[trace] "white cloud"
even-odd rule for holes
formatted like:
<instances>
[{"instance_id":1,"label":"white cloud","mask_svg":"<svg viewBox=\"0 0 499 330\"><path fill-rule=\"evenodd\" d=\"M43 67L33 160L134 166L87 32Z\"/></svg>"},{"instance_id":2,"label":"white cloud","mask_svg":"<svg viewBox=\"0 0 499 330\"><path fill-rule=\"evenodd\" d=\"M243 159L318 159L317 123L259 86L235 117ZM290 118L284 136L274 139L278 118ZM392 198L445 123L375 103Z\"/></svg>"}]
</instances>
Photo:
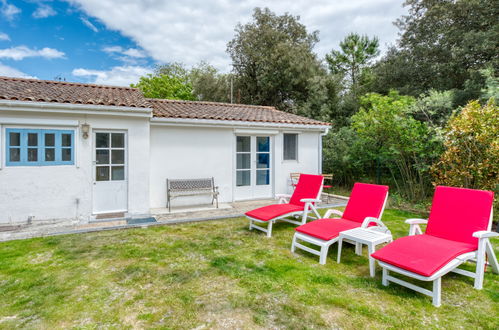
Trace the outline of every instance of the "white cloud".
<instances>
[{"instance_id":1,"label":"white cloud","mask_svg":"<svg viewBox=\"0 0 499 330\"><path fill-rule=\"evenodd\" d=\"M10 41L10 37L5 33L0 32L0 41Z\"/></svg>"},{"instance_id":2,"label":"white cloud","mask_svg":"<svg viewBox=\"0 0 499 330\"><path fill-rule=\"evenodd\" d=\"M48 59L63 58L65 55L65 53L52 48L46 47L38 50L29 48L25 46L18 46L4 49L0 49L0 58L5 58L15 60L21 60L25 58L32 57L42 57Z\"/></svg>"},{"instance_id":3,"label":"white cloud","mask_svg":"<svg viewBox=\"0 0 499 330\"><path fill-rule=\"evenodd\" d=\"M86 18L82 17L80 18L83 23L94 32L96 33L100 31L94 26L96 25L94 25Z\"/></svg>"},{"instance_id":4,"label":"white cloud","mask_svg":"<svg viewBox=\"0 0 499 330\"><path fill-rule=\"evenodd\" d=\"M8 21L12 21L15 17L17 15L21 12L21 9L13 5L8 3L7 0L0 0L1 5L0 7L0 11L1 13Z\"/></svg>"},{"instance_id":5,"label":"white cloud","mask_svg":"<svg viewBox=\"0 0 499 330\"><path fill-rule=\"evenodd\" d=\"M314 0L298 0L294 1L282 0L269 1L263 0L213 0L207 1L201 0L168 1L160 0L119 0L119 10L116 0L66 0L78 6L88 15L96 18L110 29L119 31L132 39L148 54L161 63L177 61L190 65L206 60L222 70L229 70L230 60L225 51L227 42L233 38L236 24L250 21L253 8L267 6L279 15L288 12L293 15L299 15L309 31L320 30L320 41L316 48L317 53L322 57L333 48L338 48L340 42L350 31L379 37L381 45L384 49L387 43L393 43L397 36L397 28L393 26L392 22L406 12L400 0Z\"/></svg>"},{"instance_id":6,"label":"white cloud","mask_svg":"<svg viewBox=\"0 0 499 330\"><path fill-rule=\"evenodd\" d=\"M86 77L93 78L92 83L99 84L107 85L128 86L132 83L137 83L140 77L153 72L151 68L136 66L117 66L107 70L96 70L80 68L75 69L71 72L73 76L82 77Z\"/></svg>"},{"instance_id":7,"label":"white cloud","mask_svg":"<svg viewBox=\"0 0 499 330\"><path fill-rule=\"evenodd\" d=\"M16 77L23 78L36 78L18 70L12 67L0 63L0 76Z\"/></svg>"},{"instance_id":8,"label":"white cloud","mask_svg":"<svg viewBox=\"0 0 499 330\"><path fill-rule=\"evenodd\" d=\"M107 53L116 53L130 57L137 58L143 58L147 57L146 53L143 51L139 49L135 48L131 48L125 49L120 46L109 46L103 48L103 51Z\"/></svg>"},{"instance_id":9,"label":"white cloud","mask_svg":"<svg viewBox=\"0 0 499 330\"><path fill-rule=\"evenodd\" d=\"M40 4L38 8L33 12L32 16L35 18L45 18L56 15L57 14L55 10L50 6L45 4Z\"/></svg>"},{"instance_id":10,"label":"white cloud","mask_svg":"<svg viewBox=\"0 0 499 330\"><path fill-rule=\"evenodd\" d=\"M134 48L130 48L124 51L123 52L124 55L136 58L144 58L148 56L142 51L142 50Z\"/></svg>"}]
</instances>

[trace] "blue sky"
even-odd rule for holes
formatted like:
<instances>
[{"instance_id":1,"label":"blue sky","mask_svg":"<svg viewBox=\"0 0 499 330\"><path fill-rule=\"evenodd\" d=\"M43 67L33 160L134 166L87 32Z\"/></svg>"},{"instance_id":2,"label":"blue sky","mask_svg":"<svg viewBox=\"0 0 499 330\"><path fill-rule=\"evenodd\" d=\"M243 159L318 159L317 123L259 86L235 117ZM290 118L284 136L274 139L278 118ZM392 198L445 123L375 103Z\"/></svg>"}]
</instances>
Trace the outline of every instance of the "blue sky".
<instances>
[{"instance_id":1,"label":"blue sky","mask_svg":"<svg viewBox=\"0 0 499 330\"><path fill-rule=\"evenodd\" d=\"M267 7L279 14L286 12L299 16L310 31L319 30L321 40L315 50L321 57L338 45L340 40L351 31L379 37L383 49L396 40L397 30L391 23L406 11L402 6L402 1L392 0L298 0L291 2L283 0L268 1L260 0L248 0L243 2L234 0L186 0L180 1L158 0L0 0L0 75L34 77L41 79L55 79L60 77L69 81L87 82L116 85L127 85L137 81L140 76L152 72L155 65L172 62L181 62L190 67L204 60L225 72L230 71L230 60L225 51L227 42L233 37L235 24L249 22L254 7Z\"/></svg>"}]
</instances>

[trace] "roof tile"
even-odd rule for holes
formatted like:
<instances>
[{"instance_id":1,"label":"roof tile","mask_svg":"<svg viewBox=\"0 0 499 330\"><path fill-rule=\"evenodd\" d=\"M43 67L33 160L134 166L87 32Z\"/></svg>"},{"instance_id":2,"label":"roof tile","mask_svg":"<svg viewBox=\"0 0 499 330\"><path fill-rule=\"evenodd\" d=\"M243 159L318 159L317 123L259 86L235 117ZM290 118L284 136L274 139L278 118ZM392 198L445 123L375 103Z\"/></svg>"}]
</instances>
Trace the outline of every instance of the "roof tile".
<instances>
[{"instance_id":1,"label":"roof tile","mask_svg":"<svg viewBox=\"0 0 499 330\"><path fill-rule=\"evenodd\" d=\"M0 100L8 100L61 103L126 107L135 108L152 108L154 117L163 118L203 119L254 122L266 122L288 124L317 125L330 125L326 123L278 110L273 107L198 101L167 100L157 99L146 99L138 89L132 88L54 81L20 78L0 77Z\"/></svg>"},{"instance_id":2,"label":"roof tile","mask_svg":"<svg viewBox=\"0 0 499 330\"><path fill-rule=\"evenodd\" d=\"M115 106L122 106L136 108L148 108L150 106L139 90L133 88L97 85L32 79L4 77L0 77L0 99L9 100L64 103L96 105Z\"/></svg>"},{"instance_id":3,"label":"roof tile","mask_svg":"<svg viewBox=\"0 0 499 330\"><path fill-rule=\"evenodd\" d=\"M200 119L237 121L260 122L267 122L289 124L318 125L330 125L330 124L289 113L281 111L269 106L260 106L212 102L154 99L147 99L152 104L154 117L163 118Z\"/></svg>"}]
</instances>

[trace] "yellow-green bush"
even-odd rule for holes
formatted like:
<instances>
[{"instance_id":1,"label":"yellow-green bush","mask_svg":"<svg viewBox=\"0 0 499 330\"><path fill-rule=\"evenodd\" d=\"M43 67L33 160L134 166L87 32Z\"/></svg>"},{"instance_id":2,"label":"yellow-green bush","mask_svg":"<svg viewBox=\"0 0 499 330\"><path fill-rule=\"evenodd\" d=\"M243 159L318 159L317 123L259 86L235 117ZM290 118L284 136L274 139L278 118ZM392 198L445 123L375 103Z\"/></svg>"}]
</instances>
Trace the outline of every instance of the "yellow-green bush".
<instances>
[{"instance_id":1,"label":"yellow-green bush","mask_svg":"<svg viewBox=\"0 0 499 330\"><path fill-rule=\"evenodd\" d=\"M487 104L482 106L478 101L471 101L458 113L450 119L446 129L444 144L445 150L437 163L432 166L432 172L434 179L434 184L491 190L499 194L499 108L492 98ZM496 208L499 205L496 197Z\"/></svg>"}]
</instances>

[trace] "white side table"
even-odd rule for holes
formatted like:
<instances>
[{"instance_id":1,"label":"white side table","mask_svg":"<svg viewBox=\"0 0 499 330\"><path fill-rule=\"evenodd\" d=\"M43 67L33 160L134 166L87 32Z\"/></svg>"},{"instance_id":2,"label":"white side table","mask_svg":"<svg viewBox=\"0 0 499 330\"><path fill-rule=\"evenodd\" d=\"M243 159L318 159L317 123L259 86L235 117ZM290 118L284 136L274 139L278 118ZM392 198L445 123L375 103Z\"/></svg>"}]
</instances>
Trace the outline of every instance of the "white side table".
<instances>
[{"instance_id":1,"label":"white side table","mask_svg":"<svg viewBox=\"0 0 499 330\"><path fill-rule=\"evenodd\" d=\"M375 261L370 255L375 252L375 247L380 244L390 242L393 240L391 233L384 233L380 231L374 229L362 228L356 228L344 231L340 233L338 241L338 249L337 262L340 263L342 247L342 243L344 239L350 241L356 242L356 250L357 254L361 254L361 246L358 244L364 244L368 246L368 252L370 271L370 276L373 277L375 276Z\"/></svg>"}]
</instances>

